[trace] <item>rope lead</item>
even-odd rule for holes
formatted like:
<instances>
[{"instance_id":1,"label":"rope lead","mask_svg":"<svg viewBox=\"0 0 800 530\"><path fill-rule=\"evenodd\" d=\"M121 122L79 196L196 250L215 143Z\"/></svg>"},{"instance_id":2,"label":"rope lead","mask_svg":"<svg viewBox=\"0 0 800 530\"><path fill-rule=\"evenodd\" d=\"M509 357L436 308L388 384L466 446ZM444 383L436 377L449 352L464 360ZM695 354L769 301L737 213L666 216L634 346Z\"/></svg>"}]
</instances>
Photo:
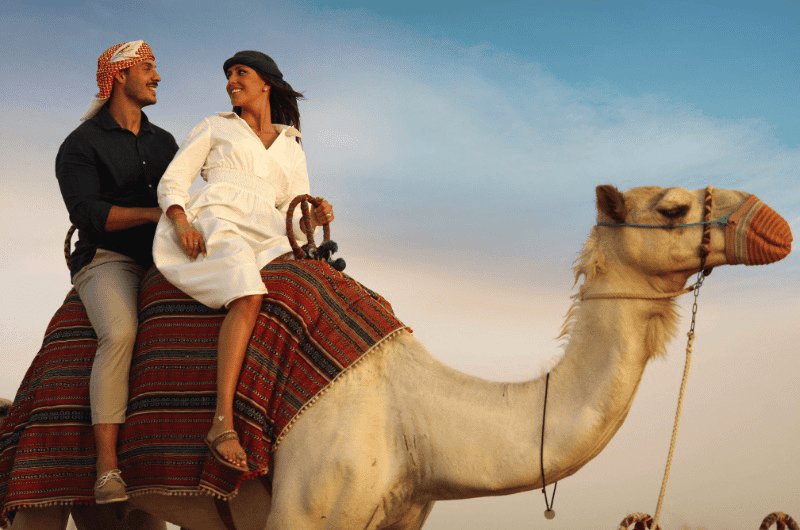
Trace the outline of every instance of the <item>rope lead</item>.
<instances>
[{"instance_id":1,"label":"rope lead","mask_svg":"<svg viewBox=\"0 0 800 530\"><path fill-rule=\"evenodd\" d=\"M696 319L698 308L698 297L705 275L701 265L701 270L698 274L697 282L694 291L694 298L690 328L687 334L687 341L685 362L673 427L670 444L660 491L654 518L653 519L653 527L658 528L660 517L672 464L679 426L691 363L691 359L695 334Z\"/></svg>"},{"instance_id":2,"label":"rope lead","mask_svg":"<svg viewBox=\"0 0 800 530\"><path fill-rule=\"evenodd\" d=\"M553 507L557 486L557 482L555 482L552 495L549 501L546 489L547 482L546 484L544 465L544 446L545 424L549 385L550 372L546 373L545 387L545 391L543 407L543 413L541 437L540 450L540 467L542 479L542 492L544 496L546 507L544 514L546 519L551 520L556 516Z\"/></svg>"}]
</instances>

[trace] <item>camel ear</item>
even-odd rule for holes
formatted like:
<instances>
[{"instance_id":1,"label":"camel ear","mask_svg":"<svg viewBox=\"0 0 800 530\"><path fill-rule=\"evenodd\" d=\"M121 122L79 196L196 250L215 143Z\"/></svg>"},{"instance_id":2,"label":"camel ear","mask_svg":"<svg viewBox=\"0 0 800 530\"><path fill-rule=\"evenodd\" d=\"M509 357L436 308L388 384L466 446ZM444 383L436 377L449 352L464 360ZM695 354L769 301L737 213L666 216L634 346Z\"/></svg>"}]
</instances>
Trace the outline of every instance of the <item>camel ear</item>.
<instances>
[{"instance_id":1,"label":"camel ear","mask_svg":"<svg viewBox=\"0 0 800 530\"><path fill-rule=\"evenodd\" d=\"M621 223L625 221L627 210L625 204L623 195L615 186L609 185L601 185L596 188L597 209L599 213L607 217L614 222Z\"/></svg>"}]
</instances>

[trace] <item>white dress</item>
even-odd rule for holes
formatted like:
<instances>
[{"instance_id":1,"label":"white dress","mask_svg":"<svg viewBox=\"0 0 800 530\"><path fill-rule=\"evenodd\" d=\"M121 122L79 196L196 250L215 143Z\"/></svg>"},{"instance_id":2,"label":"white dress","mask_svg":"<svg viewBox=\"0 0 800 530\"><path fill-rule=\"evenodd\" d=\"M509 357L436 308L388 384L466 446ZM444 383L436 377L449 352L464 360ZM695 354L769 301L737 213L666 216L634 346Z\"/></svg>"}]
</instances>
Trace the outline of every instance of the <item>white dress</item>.
<instances>
[{"instance_id":1,"label":"white dress","mask_svg":"<svg viewBox=\"0 0 800 530\"><path fill-rule=\"evenodd\" d=\"M204 118L188 135L158 184L158 201L163 212L173 205L183 206L190 223L204 235L207 253L193 260L184 253L171 220L163 214L157 226L153 249L154 263L171 283L200 302L212 308L227 307L230 302L243 296L267 292L260 275L260 269L275 258L292 250L286 235L285 219L289 204L296 195L310 193L304 152L296 139L301 134L292 126L274 125L279 135L267 149L245 121L233 112L224 112ZM294 231L300 244L307 242L299 226L300 208L296 209L294 221ZM206 184L190 196L189 189L199 172Z\"/></svg>"}]
</instances>

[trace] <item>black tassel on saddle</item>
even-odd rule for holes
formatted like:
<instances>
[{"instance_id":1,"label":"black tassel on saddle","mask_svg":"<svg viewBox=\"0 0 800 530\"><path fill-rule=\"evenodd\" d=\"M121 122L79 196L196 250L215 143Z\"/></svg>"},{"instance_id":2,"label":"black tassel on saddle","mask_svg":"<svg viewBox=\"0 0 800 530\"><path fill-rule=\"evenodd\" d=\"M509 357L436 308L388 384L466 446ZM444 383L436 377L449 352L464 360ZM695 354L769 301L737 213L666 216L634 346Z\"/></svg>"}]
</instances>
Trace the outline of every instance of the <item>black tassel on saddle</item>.
<instances>
[{"instance_id":1,"label":"black tassel on saddle","mask_svg":"<svg viewBox=\"0 0 800 530\"><path fill-rule=\"evenodd\" d=\"M295 259L314 259L324 261L341 273L347 265L343 258L332 259L332 255L338 251L338 245L330 239L330 231L329 222L323 223L323 241L318 248L313 238L313 232L311 228L309 202L315 209L324 199L305 195L299 195L292 200L287 211L286 224L287 235L294 254ZM308 243L302 247L297 244L293 228L294 210L299 203L301 205L302 219L301 227L303 227Z\"/></svg>"},{"instance_id":2,"label":"black tassel on saddle","mask_svg":"<svg viewBox=\"0 0 800 530\"><path fill-rule=\"evenodd\" d=\"M346 261L341 257L334 260L332 259L332 255L338 251L338 246L336 242L332 240L326 240L317 249L319 259L325 260L327 262L335 269L341 273L346 268Z\"/></svg>"}]
</instances>

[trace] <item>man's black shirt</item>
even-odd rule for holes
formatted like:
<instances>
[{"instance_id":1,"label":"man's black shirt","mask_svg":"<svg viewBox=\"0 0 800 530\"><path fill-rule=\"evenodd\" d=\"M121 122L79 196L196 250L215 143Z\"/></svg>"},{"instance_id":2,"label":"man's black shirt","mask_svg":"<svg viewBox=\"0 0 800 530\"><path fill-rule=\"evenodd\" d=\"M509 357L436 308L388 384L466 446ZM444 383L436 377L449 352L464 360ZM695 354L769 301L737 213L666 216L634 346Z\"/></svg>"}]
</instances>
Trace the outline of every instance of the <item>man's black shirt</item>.
<instances>
[{"instance_id":1,"label":"man's black shirt","mask_svg":"<svg viewBox=\"0 0 800 530\"><path fill-rule=\"evenodd\" d=\"M97 247L127 255L146 268L152 264L152 245L156 224L148 223L133 228L112 232L105 232L106 219L112 206L131 207L158 207L156 189L159 181L178 148L174 138L170 133L150 123L143 112L139 136L119 126L105 105L96 115L79 126L63 141L56 158L56 173L63 198L69 212L70 221L79 228L79 238L72 255L70 269L73 276L93 259Z\"/></svg>"}]
</instances>

